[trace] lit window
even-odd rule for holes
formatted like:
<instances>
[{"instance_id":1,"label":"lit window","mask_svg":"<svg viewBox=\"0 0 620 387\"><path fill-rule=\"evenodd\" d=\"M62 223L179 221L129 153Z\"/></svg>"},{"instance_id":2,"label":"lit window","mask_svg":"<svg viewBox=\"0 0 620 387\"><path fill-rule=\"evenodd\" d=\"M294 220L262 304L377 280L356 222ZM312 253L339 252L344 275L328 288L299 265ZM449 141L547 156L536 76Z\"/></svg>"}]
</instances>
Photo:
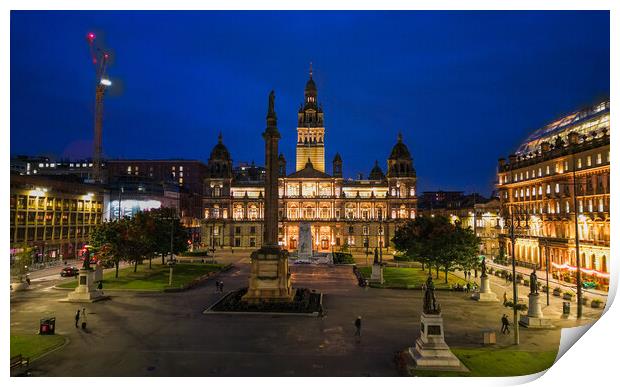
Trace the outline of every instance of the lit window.
<instances>
[{"instance_id":1,"label":"lit window","mask_svg":"<svg viewBox=\"0 0 620 387\"><path fill-rule=\"evenodd\" d=\"M568 161L564 161L564 172L568 172Z\"/></svg>"},{"instance_id":2,"label":"lit window","mask_svg":"<svg viewBox=\"0 0 620 387\"><path fill-rule=\"evenodd\" d=\"M127 174L131 174L132 172L132 168L133 167L129 166L127 168Z\"/></svg>"},{"instance_id":3,"label":"lit window","mask_svg":"<svg viewBox=\"0 0 620 387\"><path fill-rule=\"evenodd\" d=\"M597 158L596 162L597 164L601 164L602 162L602 154L600 153L597 154Z\"/></svg>"},{"instance_id":4,"label":"lit window","mask_svg":"<svg viewBox=\"0 0 620 387\"><path fill-rule=\"evenodd\" d=\"M183 171L183 166L179 166L179 171Z\"/></svg>"},{"instance_id":5,"label":"lit window","mask_svg":"<svg viewBox=\"0 0 620 387\"><path fill-rule=\"evenodd\" d=\"M50 166L50 167L55 168L56 166L56 164L55 163L51 163ZM599 155L600 157L600 154Z\"/></svg>"},{"instance_id":6,"label":"lit window","mask_svg":"<svg viewBox=\"0 0 620 387\"><path fill-rule=\"evenodd\" d=\"M577 161L577 168L582 168L582 160L580 157Z\"/></svg>"},{"instance_id":7,"label":"lit window","mask_svg":"<svg viewBox=\"0 0 620 387\"><path fill-rule=\"evenodd\" d=\"M526 171L526 179L529 179L529 171Z\"/></svg>"},{"instance_id":8,"label":"lit window","mask_svg":"<svg viewBox=\"0 0 620 387\"><path fill-rule=\"evenodd\" d=\"M538 177L541 177L542 175L542 168L539 168L538 171Z\"/></svg>"},{"instance_id":9,"label":"lit window","mask_svg":"<svg viewBox=\"0 0 620 387\"><path fill-rule=\"evenodd\" d=\"M558 213L560 213L560 203L558 202L556 202L556 213L560 214Z\"/></svg>"},{"instance_id":10,"label":"lit window","mask_svg":"<svg viewBox=\"0 0 620 387\"><path fill-rule=\"evenodd\" d=\"M560 191L560 186L557 182L555 186L555 193L559 193Z\"/></svg>"},{"instance_id":11,"label":"lit window","mask_svg":"<svg viewBox=\"0 0 620 387\"><path fill-rule=\"evenodd\" d=\"M550 186L551 185L547 184L546 189L546 194L550 194Z\"/></svg>"},{"instance_id":12,"label":"lit window","mask_svg":"<svg viewBox=\"0 0 620 387\"><path fill-rule=\"evenodd\" d=\"M39 165L39 168L43 168L44 166L44 164L43 163L39 163L38 167Z\"/></svg>"},{"instance_id":13,"label":"lit window","mask_svg":"<svg viewBox=\"0 0 620 387\"><path fill-rule=\"evenodd\" d=\"M588 210L589 212L593 212L593 204L592 199L589 199L588 202Z\"/></svg>"},{"instance_id":14,"label":"lit window","mask_svg":"<svg viewBox=\"0 0 620 387\"><path fill-rule=\"evenodd\" d=\"M602 198L599 199L598 211L600 212L604 212L604 202Z\"/></svg>"},{"instance_id":15,"label":"lit window","mask_svg":"<svg viewBox=\"0 0 620 387\"><path fill-rule=\"evenodd\" d=\"M183 184L183 180L182 176L179 180L179 183L182 184Z\"/></svg>"},{"instance_id":16,"label":"lit window","mask_svg":"<svg viewBox=\"0 0 620 387\"><path fill-rule=\"evenodd\" d=\"M74 164L72 163L69 164L70 167L74 167Z\"/></svg>"},{"instance_id":17,"label":"lit window","mask_svg":"<svg viewBox=\"0 0 620 387\"><path fill-rule=\"evenodd\" d=\"M546 175L549 175L550 173L550 168L547 164L546 169Z\"/></svg>"},{"instance_id":18,"label":"lit window","mask_svg":"<svg viewBox=\"0 0 620 387\"><path fill-rule=\"evenodd\" d=\"M568 201L566 202L565 203L565 211L567 214L570 213L570 206Z\"/></svg>"},{"instance_id":19,"label":"lit window","mask_svg":"<svg viewBox=\"0 0 620 387\"><path fill-rule=\"evenodd\" d=\"M538 195L542 195L542 186L539 186L538 189Z\"/></svg>"},{"instance_id":20,"label":"lit window","mask_svg":"<svg viewBox=\"0 0 620 387\"><path fill-rule=\"evenodd\" d=\"M587 161L586 163L589 168L592 164L592 158L591 156L587 156Z\"/></svg>"}]
</instances>

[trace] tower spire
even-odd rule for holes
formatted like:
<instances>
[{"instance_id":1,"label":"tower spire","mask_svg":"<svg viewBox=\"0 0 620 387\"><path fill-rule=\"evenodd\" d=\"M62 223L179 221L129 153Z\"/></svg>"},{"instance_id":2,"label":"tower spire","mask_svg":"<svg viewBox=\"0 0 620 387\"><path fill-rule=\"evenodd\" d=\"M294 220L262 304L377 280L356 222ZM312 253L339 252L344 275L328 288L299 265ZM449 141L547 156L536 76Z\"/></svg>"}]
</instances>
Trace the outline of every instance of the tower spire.
<instances>
[{"instance_id":1,"label":"tower spire","mask_svg":"<svg viewBox=\"0 0 620 387\"><path fill-rule=\"evenodd\" d=\"M221 144L222 144L222 140L223 136L222 137L222 133L220 130L218 137L218 143Z\"/></svg>"},{"instance_id":2,"label":"tower spire","mask_svg":"<svg viewBox=\"0 0 620 387\"><path fill-rule=\"evenodd\" d=\"M313 72L312 65L312 61L310 61L309 74L310 79L312 79Z\"/></svg>"}]
</instances>

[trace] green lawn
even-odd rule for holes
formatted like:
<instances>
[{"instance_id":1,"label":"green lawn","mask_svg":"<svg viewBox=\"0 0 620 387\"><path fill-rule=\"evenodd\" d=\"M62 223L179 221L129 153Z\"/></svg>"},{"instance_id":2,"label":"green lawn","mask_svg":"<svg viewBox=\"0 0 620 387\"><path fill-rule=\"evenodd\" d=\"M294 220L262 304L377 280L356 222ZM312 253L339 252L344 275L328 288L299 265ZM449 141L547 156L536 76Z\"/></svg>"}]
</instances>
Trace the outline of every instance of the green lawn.
<instances>
[{"instance_id":1,"label":"green lawn","mask_svg":"<svg viewBox=\"0 0 620 387\"><path fill-rule=\"evenodd\" d=\"M14 335L10 334L10 357L21 354L25 357L28 357L32 360L57 347L63 344L64 340L63 336L58 335L18 334Z\"/></svg>"},{"instance_id":2,"label":"green lawn","mask_svg":"<svg viewBox=\"0 0 620 387\"><path fill-rule=\"evenodd\" d=\"M193 280L207 273L221 270L225 266L221 264L178 263L173 267L173 281L171 287L168 286L169 276L169 265L153 264L151 269L148 268L148 264L139 265L136 273L134 273L134 266L126 267L119 270L119 278L115 278L115 269L104 273L103 288L104 293L106 289L127 290L147 290L162 291L168 288L178 288L185 286ZM58 285L61 288L72 289L77 287L77 279Z\"/></svg>"},{"instance_id":3,"label":"green lawn","mask_svg":"<svg viewBox=\"0 0 620 387\"><path fill-rule=\"evenodd\" d=\"M373 284L372 287L403 288L420 288L426 281L428 277L428 271L423 271L419 268L408 268L386 267L384 269L384 278L385 282L383 285ZM466 285L465 281L451 273L448 274L448 284L444 284L444 274L440 272L439 279L434 278L435 273L433 270L433 280L434 284L437 289L447 289L456 284ZM369 279L372 271L371 267L361 267L360 271L364 277Z\"/></svg>"},{"instance_id":4,"label":"green lawn","mask_svg":"<svg viewBox=\"0 0 620 387\"><path fill-rule=\"evenodd\" d=\"M533 374L550 368L553 365L558 351L531 352L506 349L490 348L472 349L454 348L452 351L470 371L469 373L450 372L440 371L413 371L413 376L460 376L483 377L493 377L516 376Z\"/></svg>"}]
</instances>

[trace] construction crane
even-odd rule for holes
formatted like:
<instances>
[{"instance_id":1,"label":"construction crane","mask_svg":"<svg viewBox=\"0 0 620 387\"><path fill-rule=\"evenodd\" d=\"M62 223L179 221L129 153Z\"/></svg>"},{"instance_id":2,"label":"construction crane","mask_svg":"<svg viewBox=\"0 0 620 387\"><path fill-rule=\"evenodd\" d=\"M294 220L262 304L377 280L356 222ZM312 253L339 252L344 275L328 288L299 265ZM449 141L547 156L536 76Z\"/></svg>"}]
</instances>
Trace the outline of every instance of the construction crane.
<instances>
[{"instance_id":1,"label":"construction crane","mask_svg":"<svg viewBox=\"0 0 620 387\"><path fill-rule=\"evenodd\" d=\"M92 31L86 35L86 39L89 46L92 62L95 67L96 73L96 85L94 119L94 135L93 158L93 179L95 183L102 182L102 136L103 114L103 101L106 88L111 86L112 84L106 74L107 65L110 59L110 53L101 49L95 45L96 36Z\"/></svg>"}]
</instances>

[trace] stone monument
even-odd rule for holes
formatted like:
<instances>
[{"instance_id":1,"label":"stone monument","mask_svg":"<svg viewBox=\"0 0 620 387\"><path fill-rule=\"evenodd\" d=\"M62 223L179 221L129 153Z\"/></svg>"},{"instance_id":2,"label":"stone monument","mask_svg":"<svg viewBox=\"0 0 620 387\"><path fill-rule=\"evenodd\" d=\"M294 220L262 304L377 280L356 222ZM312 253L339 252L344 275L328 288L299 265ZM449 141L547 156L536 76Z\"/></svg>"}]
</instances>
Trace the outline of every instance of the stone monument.
<instances>
[{"instance_id":1,"label":"stone monument","mask_svg":"<svg viewBox=\"0 0 620 387\"><path fill-rule=\"evenodd\" d=\"M278 145L280 134L277 128L277 121L274 104L276 94L270 91L267 118L267 127L263 135L265 142L265 164L266 168L264 210L264 235L262 247L251 254L251 269L248 290L242 299L250 303L269 302L291 302L294 296L292 288L288 263L288 251L281 249L278 243Z\"/></svg>"},{"instance_id":2,"label":"stone monument","mask_svg":"<svg viewBox=\"0 0 620 387\"><path fill-rule=\"evenodd\" d=\"M298 257L301 259L307 259L311 258L313 254L312 247L312 240L311 227L309 222L300 222L299 225Z\"/></svg>"},{"instance_id":3,"label":"stone monument","mask_svg":"<svg viewBox=\"0 0 620 387\"><path fill-rule=\"evenodd\" d=\"M106 298L101 291L96 288L95 281L95 270L90 266L91 254L88 248L84 253L84 262L82 267L79 271L78 281L78 285L74 291L68 294L68 297L66 301L73 302L94 302Z\"/></svg>"},{"instance_id":4,"label":"stone monument","mask_svg":"<svg viewBox=\"0 0 620 387\"><path fill-rule=\"evenodd\" d=\"M482 259L481 267L480 286L479 290L472 295L472 299L483 302L489 302L498 301L497 295L492 291L490 285L490 281L486 271L486 257Z\"/></svg>"},{"instance_id":5,"label":"stone monument","mask_svg":"<svg viewBox=\"0 0 620 387\"><path fill-rule=\"evenodd\" d=\"M437 303L434 292L434 286L431 275L429 276L426 283L426 287L423 302L423 312L421 315L420 337L415 341L415 346L408 349L408 352L415 364L415 369L441 370L454 371L469 371L451 351L448 345L445 343L443 321L440 305Z\"/></svg>"},{"instance_id":6,"label":"stone monument","mask_svg":"<svg viewBox=\"0 0 620 387\"><path fill-rule=\"evenodd\" d=\"M375 248L374 253L374 259L372 267L371 277L370 282L383 284L384 282L383 271L383 267L381 263L379 261L377 248Z\"/></svg>"},{"instance_id":7,"label":"stone monument","mask_svg":"<svg viewBox=\"0 0 620 387\"><path fill-rule=\"evenodd\" d=\"M538 291L538 280L535 268L530 275L530 292L528 296L529 300L527 315L523 315L520 317L519 324L528 328L549 328L553 327L549 319L544 318L540 301L540 295Z\"/></svg>"}]
</instances>

